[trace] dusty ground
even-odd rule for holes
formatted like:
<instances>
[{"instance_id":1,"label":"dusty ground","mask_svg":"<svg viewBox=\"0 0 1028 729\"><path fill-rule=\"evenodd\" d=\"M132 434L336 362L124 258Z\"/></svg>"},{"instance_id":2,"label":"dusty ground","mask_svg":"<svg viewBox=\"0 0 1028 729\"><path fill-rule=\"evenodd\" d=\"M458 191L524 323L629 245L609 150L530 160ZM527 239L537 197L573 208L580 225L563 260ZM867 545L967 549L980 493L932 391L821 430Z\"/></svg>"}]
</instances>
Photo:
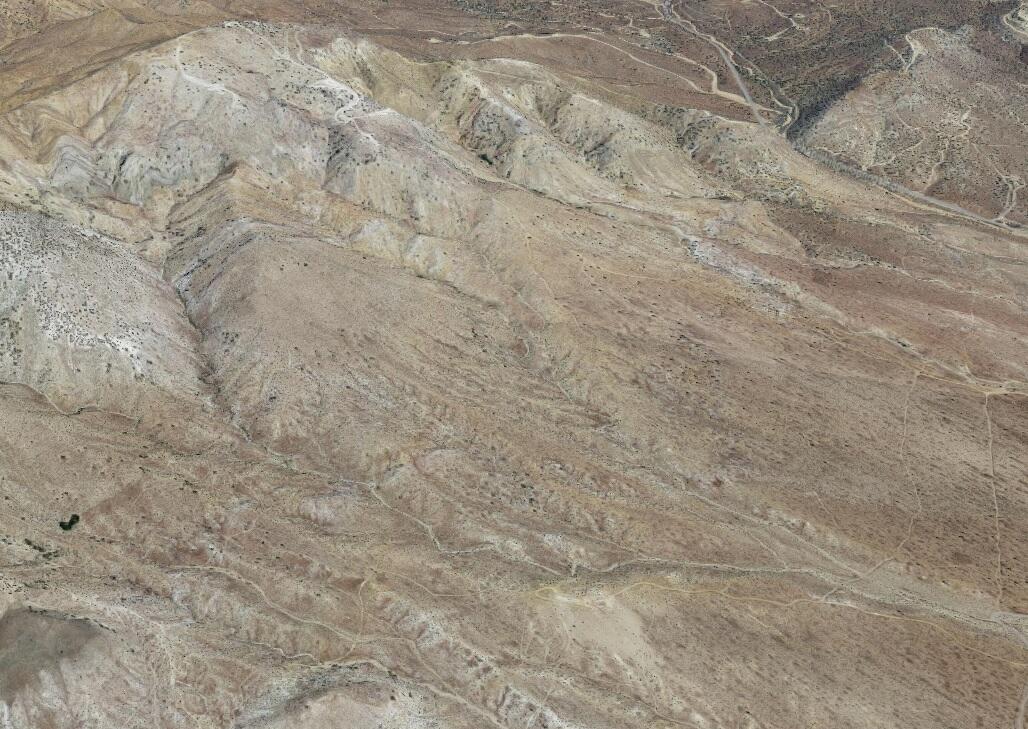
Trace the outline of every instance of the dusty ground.
<instances>
[{"instance_id":1,"label":"dusty ground","mask_svg":"<svg viewBox=\"0 0 1028 729\"><path fill-rule=\"evenodd\" d=\"M181 2L0 0L0 727L696 727L700 729L1024 727L1028 701L1028 295L1023 10L1013 3L634 2Z\"/></svg>"}]
</instances>

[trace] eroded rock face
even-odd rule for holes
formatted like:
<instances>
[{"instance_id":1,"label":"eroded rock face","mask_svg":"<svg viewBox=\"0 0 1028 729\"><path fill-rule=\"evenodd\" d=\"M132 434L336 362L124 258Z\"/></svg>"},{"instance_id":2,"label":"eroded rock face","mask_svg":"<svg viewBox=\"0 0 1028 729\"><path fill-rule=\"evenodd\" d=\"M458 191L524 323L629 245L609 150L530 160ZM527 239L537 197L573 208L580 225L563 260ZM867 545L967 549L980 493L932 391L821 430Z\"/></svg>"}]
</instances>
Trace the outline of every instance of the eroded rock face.
<instances>
[{"instance_id":1,"label":"eroded rock face","mask_svg":"<svg viewBox=\"0 0 1028 729\"><path fill-rule=\"evenodd\" d=\"M972 3L928 4L880 23L914 51L897 71L863 43L825 48L856 33L852 11L776 3L586 7L326 5L227 3L22 4L0 41L11 75L0 83L0 727L69 727L745 727L1018 726L1023 723L1028 599L1026 452L1025 244L1017 201L986 189L992 166L1019 176L1024 156L949 134L966 90L990 134L1024 138L1001 30L912 30L914 21L968 22ZM769 50L814 62L795 83ZM920 184L921 160L943 155L938 181ZM42 64L37 45L60 42L67 55ZM856 67L865 76L847 95L832 86ZM900 122L926 130L922 145L906 146ZM893 114L875 113L883 98L910 100ZM763 29L762 53L738 27Z\"/></svg>"}]
</instances>

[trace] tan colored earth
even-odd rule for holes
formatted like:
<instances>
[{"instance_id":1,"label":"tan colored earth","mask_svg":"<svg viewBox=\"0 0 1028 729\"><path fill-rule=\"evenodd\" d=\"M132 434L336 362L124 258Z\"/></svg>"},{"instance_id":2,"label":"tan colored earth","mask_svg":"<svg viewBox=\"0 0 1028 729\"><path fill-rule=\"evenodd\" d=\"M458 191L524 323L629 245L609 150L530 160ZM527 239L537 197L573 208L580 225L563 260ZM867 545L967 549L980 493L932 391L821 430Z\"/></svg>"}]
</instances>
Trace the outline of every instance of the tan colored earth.
<instances>
[{"instance_id":1,"label":"tan colored earth","mask_svg":"<svg viewBox=\"0 0 1028 729\"><path fill-rule=\"evenodd\" d=\"M348 728L1026 729L1028 706L1028 234L1028 67L1023 6L982 0L762 0L543 2L520 0L0 0L0 729Z\"/></svg>"}]
</instances>

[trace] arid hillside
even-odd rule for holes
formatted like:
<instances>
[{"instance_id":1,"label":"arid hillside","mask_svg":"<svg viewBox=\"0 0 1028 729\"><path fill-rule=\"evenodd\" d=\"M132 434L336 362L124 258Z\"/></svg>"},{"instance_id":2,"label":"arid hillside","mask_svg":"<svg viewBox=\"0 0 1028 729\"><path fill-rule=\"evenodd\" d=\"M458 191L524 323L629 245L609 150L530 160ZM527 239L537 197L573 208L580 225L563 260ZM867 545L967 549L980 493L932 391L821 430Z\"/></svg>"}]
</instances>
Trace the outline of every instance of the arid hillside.
<instances>
[{"instance_id":1,"label":"arid hillside","mask_svg":"<svg viewBox=\"0 0 1028 729\"><path fill-rule=\"evenodd\" d=\"M0 0L0 729L250 728L769 729L1025 729L1028 706L1028 267L1028 72L1024 7L981 0L824 4L818 0L531 2Z\"/></svg>"}]
</instances>

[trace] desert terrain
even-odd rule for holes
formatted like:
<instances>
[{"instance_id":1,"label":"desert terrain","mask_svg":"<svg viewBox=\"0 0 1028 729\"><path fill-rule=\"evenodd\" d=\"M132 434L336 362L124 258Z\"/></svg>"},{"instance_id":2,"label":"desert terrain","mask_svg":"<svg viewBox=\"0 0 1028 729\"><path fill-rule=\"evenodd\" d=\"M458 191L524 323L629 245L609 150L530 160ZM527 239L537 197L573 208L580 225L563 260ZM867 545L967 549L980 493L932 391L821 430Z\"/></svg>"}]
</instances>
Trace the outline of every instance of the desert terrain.
<instances>
[{"instance_id":1,"label":"desert terrain","mask_svg":"<svg viewBox=\"0 0 1028 729\"><path fill-rule=\"evenodd\" d=\"M0 729L348 728L667 729L1026 729L1028 697L1028 4L982 0L601 0L593 3L475 0L0 0Z\"/></svg>"}]
</instances>

